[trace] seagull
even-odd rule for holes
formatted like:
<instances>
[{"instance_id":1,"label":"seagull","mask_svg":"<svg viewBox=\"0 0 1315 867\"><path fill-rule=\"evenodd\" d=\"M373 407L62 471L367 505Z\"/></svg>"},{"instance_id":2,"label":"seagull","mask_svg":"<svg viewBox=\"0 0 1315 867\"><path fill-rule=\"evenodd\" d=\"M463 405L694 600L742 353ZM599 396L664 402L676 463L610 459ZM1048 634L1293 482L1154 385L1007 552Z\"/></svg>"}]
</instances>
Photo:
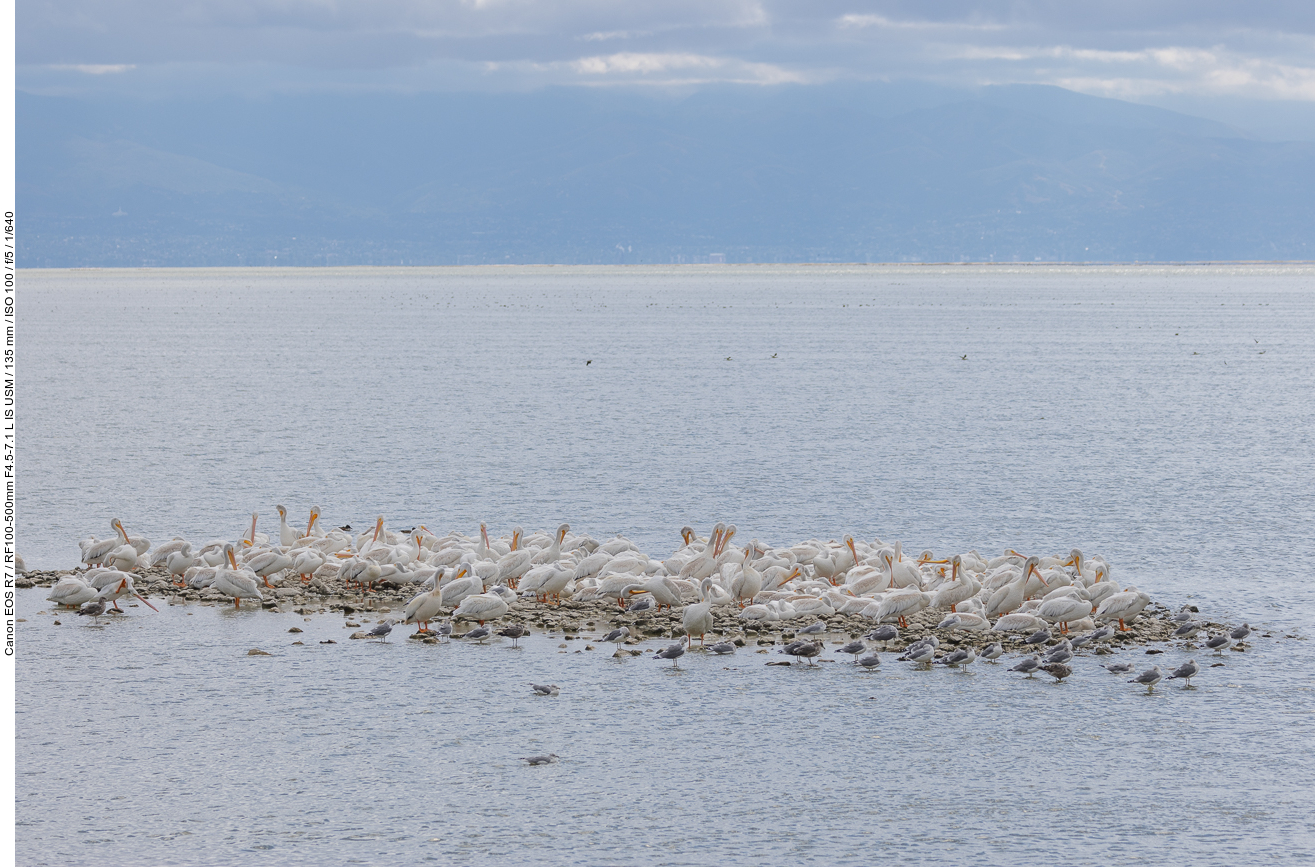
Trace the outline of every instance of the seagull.
<instances>
[{"instance_id":1,"label":"seagull","mask_svg":"<svg viewBox=\"0 0 1315 867\"><path fill-rule=\"evenodd\" d=\"M106 599L97 597L90 600L82 604L76 613L80 616L92 616L95 623L98 623L98 617L106 612L107 604Z\"/></svg>"},{"instance_id":2,"label":"seagull","mask_svg":"<svg viewBox=\"0 0 1315 867\"><path fill-rule=\"evenodd\" d=\"M1095 631L1071 638L1070 645L1074 650L1080 648L1094 641Z\"/></svg>"},{"instance_id":3,"label":"seagull","mask_svg":"<svg viewBox=\"0 0 1315 867\"><path fill-rule=\"evenodd\" d=\"M1244 623L1243 625L1235 628L1229 633L1229 637L1238 642L1242 642L1250 635L1252 631L1248 624Z\"/></svg>"},{"instance_id":4,"label":"seagull","mask_svg":"<svg viewBox=\"0 0 1315 867\"><path fill-rule=\"evenodd\" d=\"M1020 660L1016 665L1008 669L1008 671L1015 671L1026 674L1030 679L1033 675L1040 667L1040 662L1038 656L1034 655Z\"/></svg>"},{"instance_id":5,"label":"seagull","mask_svg":"<svg viewBox=\"0 0 1315 867\"><path fill-rule=\"evenodd\" d=\"M1066 677L1072 674L1072 668L1064 663L1050 663L1040 667L1040 669L1052 675L1055 679L1055 683L1059 683Z\"/></svg>"},{"instance_id":6,"label":"seagull","mask_svg":"<svg viewBox=\"0 0 1315 867\"><path fill-rule=\"evenodd\" d=\"M541 696L555 696L559 695L560 690L557 684L533 684L532 682L531 687L535 694Z\"/></svg>"},{"instance_id":7,"label":"seagull","mask_svg":"<svg viewBox=\"0 0 1315 867\"><path fill-rule=\"evenodd\" d=\"M461 636L463 638L472 638L477 640L477 642L482 644L483 640L490 636L491 631L487 626L478 626Z\"/></svg>"},{"instance_id":8,"label":"seagull","mask_svg":"<svg viewBox=\"0 0 1315 867\"><path fill-rule=\"evenodd\" d=\"M1196 635L1203 627L1202 623L1195 621L1189 621L1175 629L1171 636L1175 638L1190 639Z\"/></svg>"},{"instance_id":9,"label":"seagull","mask_svg":"<svg viewBox=\"0 0 1315 867\"><path fill-rule=\"evenodd\" d=\"M438 625L434 630L436 636L440 639L450 636L453 630L452 622L449 620Z\"/></svg>"},{"instance_id":10,"label":"seagull","mask_svg":"<svg viewBox=\"0 0 1315 867\"><path fill-rule=\"evenodd\" d=\"M1193 658L1187 662L1182 664L1170 674L1170 679L1180 678L1185 679L1186 687L1190 687L1190 679L1198 674L1200 670L1199 666Z\"/></svg>"},{"instance_id":11,"label":"seagull","mask_svg":"<svg viewBox=\"0 0 1315 867\"><path fill-rule=\"evenodd\" d=\"M995 642L984 648L979 654L980 657L995 664L999 657L1003 655L1003 645L999 642Z\"/></svg>"},{"instance_id":12,"label":"seagull","mask_svg":"<svg viewBox=\"0 0 1315 867\"><path fill-rule=\"evenodd\" d=\"M938 664L954 667L965 666L960 670L967 671L966 666L976 660L977 656L975 649L971 647L957 649L934 661Z\"/></svg>"},{"instance_id":13,"label":"seagull","mask_svg":"<svg viewBox=\"0 0 1315 867\"><path fill-rule=\"evenodd\" d=\"M709 646L709 650L718 655L724 655L734 653L736 649L736 645L732 642L728 641L723 641L716 644Z\"/></svg>"},{"instance_id":14,"label":"seagull","mask_svg":"<svg viewBox=\"0 0 1315 867\"><path fill-rule=\"evenodd\" d=\"M626 611L630 613L637 613L652 610L656 604L656 599L651 595L645 594L640 596L627 606Z\"/></svg>"},{"instance_id":15,"label":"seagull","mask_svg":"<svg viewBox=\"0 0 1315 867\"><path fill-rule=\"evenodd\" d=\"M899 635L898 629L892 625L881 625L864 636L868 641L880 642L885 646L889 641L896 640Z\"/></svg>"},{"instance_id":16,"label":"seagull","mask_svg":"<svg viewBox=\"0 0 1315 867\"><path fill-rule=\"evenodd\" d=\"M1052 663L1061 664L1069 662L1073 657L1072 646L1067 639L1049 650L1046 654L1043 661L1048 664Z\"/></svg>"},{"instance_id":17,"label":"seagull","mask_svg":"<svg viewBox=\"0 0 1315 867\"><path fill-rule=\"evenodd\" d=\"M678 642L658 651L653 658L656 659L670 659L673 663L673 669L678 667L677 659L685 653L684 642Z\"/></svg>"},{"instance_id":18,"label":"seagull","mask_svg":"<svg viewBox=\"0 0 1315 867\"><path fill-rule=\"evenodd\" d=\"M1111 640L1117 631L1113 625L1105 625L1090 633L1092 642L1107 642Z\"/></svg>"},{"instance_id":19,"label":"seagull","mask_svg":"<svg viewBox=\"0 0 1315 867\"><path fill-rule=\"evenodd\" d=\"M929 667L934 659L935 650L935 646L929 642L924 641L911 645L900 659L905 659Z\"/></svg>"},{"instance_id":20,"label":"seagull","mask_svg":"<svg viewBox=\"0 0 1315 867\"><path fill-rule=\"evenodd\" d=\"M880 658L878 654L873 653L857 660L857 664L868 670L871 670L880 664Z\"/></svg>"},{"instance_id":21,"label":"seagull","mask_svg":"<svg viewBox=\"0 0 1315 867\"><path fill-rule=\"evenodd\" d=\"M1136 677L1129 680L1127 682L1145 685L1149 688L1147 694L1152 692L1154 686L1160 682L1163 676L1160 666L1156 665L1151 668L1143 672Z\"/></svg>"},{"instance_id":22,"label":"seagull","mask_svg":"<svg viewBox=\"0 0 1315 867\"><path fill-rule=\"evenodd\" d=\"M629 638L631 634L628 627L623 626L608 633L600 640L604 643L614 643L618 646Z\"/></svg>"},{"instance_id":23,"label":"seagull","mask_svg":"<svg viewBox=\"0 0 1315 867\"><path fill-rule=\"evenodd\" d=\"M1231 645L1232 640L1228 635L1218 634L1209 637L1205 643L1206 648L1215 651L1217 655L1222 655L1222 651Z\"/></svg>"},{"instance_id":24,"label":"seagull","mask_svg":"<svg viewBox=\"0 0 1315 867\"><path fill-rule=\"evenodd\" d=\"M534 766L548 764L556 763L560 757L556 754L551 753L544 755L539 755L527 757L521 757L521 760L526 761L530 766Z\"/></svg>"},{"instance_id":25,"label":"seagull","mask_svg":"<svg viewBox=\"0 0 1315 867\"><path fill-rule=\"evenodd\" d=\"M796 635L813 635L821 633L825 631L826 625L824 622L819 620L802 628L797 631Z\"/></svg>"},{"instance_id":26,"label":"seagull","mask_svg":"<svg viewBox=\"0 0 1315 867\"><path fill-rule=\"evenodd\" d=\"M1030 645L1046 644L1051 640L1052 636L1049 629L1043 629L1036 632L1024 639L1024 643Z\"/></svg>"},{"instance_id":27,"label":"seagull","mask_svg":"<svg viewBox=\"0 0 1315 867\"><path fill-rule=\"evenodd\" d=\"M498 635L504 637L511 638L513 642L513 647L518 647L517 641L521 637L527 634L528 630L521 624L517 623L513 623L498 631Z\"/></svg>"},{"instance_id":28,"label":"seagull","mask_svg":"<svg viewBox=\"0 0 1315 867\"><path fill-rule=\"evenodd\" d=\"M819 655L822 650L822 643L804 640L797 640L788 644L779 651L797 658L803 657L808 660L809 665L812 665L812 658Z\"/></svg>"},{"instance_id":29,"label":"seagull","mask_svg":"<svg viewBox=\"0 0 1315 867\"><path fill-rule=\"evenodd\" d=\"M838 652L852 655L857 663L858 656L866 651L867 647L865 642L861 640L853 640L841 647Z\"/></svg>"},{"instance_id":30,"label":"seagull","mask_svg":"<svg viewBox=\"0 0 1315 867\"><path fill-rule=\"evenodd\" d=\"M367 633L367 637L374 638L379 638L385 642L389 633L391 632L395 621L391 619L385 619L377 624Z\"/></svg>"},{"instance_id":31,"label":"seagull","mask_svg":"<svg viewBox=\"0 0 1315 867\"><path fill-rule=\"evenodd\" d=\"M1190 621L1192 618L1192 609L1190 604L1185 604L1177 613L1170 618L1170 622L1184 623Z\"/></svg>"},{"instance_id":32,"label":"seagull","mask_svg":"<svg viewBox=\"0 0 1315 867\"><path fill-rule=\"evenodd\" d=\"M1134 669L1134 665L1129 662L1115 662L1107 664L1101 666L1111 673L1118 674L1131 673Z\"/></svg>"}]
</instances>

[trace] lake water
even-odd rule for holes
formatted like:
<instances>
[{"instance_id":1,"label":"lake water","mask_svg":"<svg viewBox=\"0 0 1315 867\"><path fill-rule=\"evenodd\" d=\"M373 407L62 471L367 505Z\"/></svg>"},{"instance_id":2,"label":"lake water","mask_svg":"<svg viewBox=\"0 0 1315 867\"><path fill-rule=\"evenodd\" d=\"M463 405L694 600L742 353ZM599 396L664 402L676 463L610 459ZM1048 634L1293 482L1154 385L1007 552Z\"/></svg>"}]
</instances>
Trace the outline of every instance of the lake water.
<instances>
[{"instance_id":1,"label":"lake water","mask_svg":"<svg viewBox=\"0 0 1315 867\"><path fill-rule=\"evenodd\" d=\"M1304 638L1315 600L1307 574L1314 550L1315 267L696 267L22 272L20 304L20 550L32 568L73 566L81 536L107 535L110 516L151 539L237 537L254 510L275 530L275 504L324 507L326 523L426 523L432 530L572 527L600 538L621 531L657 556L676 548L679 526L726 520L771 545L844 534L902 540L908 548L1102 552L1114 575L1172 606L1191 601L1213 619L1260 624L1273 635L1205 670L1190 691L1165 683L1150 697L1081 657L1072 680L1056 687L979 665L974 673L918 672L888 656L880 672L770 668L742 649L731 661L687 654L678 673L647 657L622 662L536 634L524 647L346 643L341 619L166 605L95 626L65 615L57 628L39 589L19 593L18 844L22 864L378 863L399 858L454 863L1050 863L1301 863L1315 856L1312 655ZM563 755L558 765L526 768L516 758L545 750ZM561 683L557 699L531 698L529 680ZM1205 653L1170 649L1162 666Z\"/></svg>"}]
</instances>

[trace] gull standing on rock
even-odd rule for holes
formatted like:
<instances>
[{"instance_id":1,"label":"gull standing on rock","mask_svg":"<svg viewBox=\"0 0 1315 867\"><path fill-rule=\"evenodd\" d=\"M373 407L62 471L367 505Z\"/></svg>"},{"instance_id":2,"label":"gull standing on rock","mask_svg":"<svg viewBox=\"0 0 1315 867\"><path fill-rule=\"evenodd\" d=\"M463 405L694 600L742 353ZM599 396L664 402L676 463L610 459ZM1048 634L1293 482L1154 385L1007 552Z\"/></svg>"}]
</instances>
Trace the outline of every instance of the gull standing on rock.
<instances>
[{"instance_id":1,"label":"gull standing on rock","mask_svg":"<svg viewBox=\"0 0 1315 867\"><path fill-rule=\"evenodd\" d=\"M670 659L673 664L673 668L678 668L677 659L685 653L685 646L683 642L678 642L658 651L653 658L658 659Z\"/></svg>"}]
</instances>

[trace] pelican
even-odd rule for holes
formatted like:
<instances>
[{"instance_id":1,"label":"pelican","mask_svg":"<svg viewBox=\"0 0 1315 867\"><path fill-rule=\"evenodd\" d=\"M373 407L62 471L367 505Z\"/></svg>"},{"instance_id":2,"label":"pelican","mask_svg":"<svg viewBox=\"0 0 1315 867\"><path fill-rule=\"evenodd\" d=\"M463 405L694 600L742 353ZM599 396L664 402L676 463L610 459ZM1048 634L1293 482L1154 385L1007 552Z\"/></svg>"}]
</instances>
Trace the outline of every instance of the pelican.
<instances>
[{"instance_id":1,"label":"pelican","mask_svg":"<svg viewBox=\"0 0 1315 867\"><path fill-rule=\"evenodd\" d=\"M686 563L680 570L678 574L678 578L699 581L710 576L715 569L717 556L721 553L720 549L723 542L723 537L726 532L726 526L719 521L714 527L709 541L704 551L697 555Z\"/></svg>"},{"instance_id":2,"label":"pelican","mask_svg":"<svg viewBox=\"0 0 1315 867\"><path fill-rule=\"evenodd\" d=\"M97 598L97 589L90 586L77 576L70 575L60 579L54 587L47 601L60 605L72 607L78 607L92 599Z\"/></svg>"},{"instance_id":3,"label":"pelican","mask_svg":"<svg viewBox=\"0 0 1315 867\"><path fill-rule=\"evenodd\" d=\"M235 558L234 545L225 543L224 553L229 565L228 568L220 567L210 587L234 598L235 609L239 609L241 598L251 598L263 600L256 577L253 573L239 569Z\"/></svg>"},{"instance_id":4,"label":"pelican","mask_svg":"<svg viewBox=\"0 0 1315 867\"><path fill-rule=\"evenodd\" d=\"M881 622L891 619L897 620L900 628L907 628L907 617L928 606L931 599L931 594L923 592L914 587L904 587L887 593L881 598L864 609L863 615Z\"/></svg>"},{"instance_id":5,"label":"pelican","mask_svg":"<svg viewBox=\"0 0 1315 867\"><path fill-rule=\"evenodd\" d=\"M952 613L957 613L957 605L966 601L976 595L980 589L980 585L969 575L965 572L960 579L960 573L962 562L961 555L956 554L951 559L951 581L938 588L932 599L930 607L939 609L948 607Z\"/></svg>"},{"instance_id":6,"label":"pelican","mask_svg":"<svg viewBox=\"0 0 1315 867\"><path fill-rule=\"evenodd\" d=\"M437 580L434 589L427 592L418 594L409 601L404 611L403 624L417 623L417 633L423 630L428 630L429 621L437 617L443 607L443 588Z\"/></svg>"},{"instance_id":7,"label":"pelican","mask_svg":"<svg viewBox=\"0 0 1315 867\"><path fill-rule=\"evenodd\" d=\"M1047 622L1060 624L1062 633L1067 633L1069 623L1086 617L1092 613L1092 606L1090 602L1075 595L1062 595L1044 600L1036 610L1036 615Z\"/></svg>"},{"instance_id":8,"label":"pelican","mask_svg":"<svg viewBox=\"0 0 1315 867\"><path fill-rule=\"evenodd\" d=\"M1044 583L1037 571L1039 557L1031 556L1025 561L1022 572L1008 583L993 593L986 605L986 613L988 617L1010 613L1019 607L1025 597L1025 591L1029 578L1034 575Z\"/></svg>"},{"instance_id":9,"label":"pelican","mask_svg":"<svg viewBox=\"0 0 1315 867\"><path fill-rule=\"evenodd\" d=\"M268 544L270 538L265 534L256 532L256 528L258 519L258 513L253 512L251 516L251 526L241 540L243 547L253 547Z\"/></svg>"},{"instance_id":10,"label":"pelican","mask_svg":"<svg viewBox=\"0 0 1315 867\"><path fill-rule=\"evenodd\" d=\"M1151 601L1148 595L1139 591L1134 587L1129 586L1122 592L1111 595L1101 604L1094 616L1097 621L1118 620L1120 631L1126 631L1125 621L1134 619Z\"/></svg>"},{"instance_id":11,"label":"pelican","mask_svg":"<svg viewBox=\"0 0 1315 867\"><path fill-rule=\"evenodd\" d=\"M692 646L692 636L699 633L701 646L704 644L704 635L713 629L714 621L711 612L712 605L711 590L714 581L709 577L705 577L700 584L700 602L685 606L682 612L682 624L689 642Z\"/></svg>"},{"instance_id":12,"label":"pelican","mask_svg":"<svg viewBox=\"0 0 1315 867\"><path fill-rule=\"evenodd\" d=\"M508 603L495 593L481 593L469 595L463 598L453 614L453 620L477 620L481 626L488 620L495 620L505 615L509 609Z\"/></svg>"},{"instance_id":13,"label":"pelican","mask_svg":"<svg viewBox=\"0 0 1315 867\"><path fill-rule=\"evenodd\" d=\"M277 551L264 551L249 558L244 565L262 579L267 588L273 589L269 581L270 576L282 571L293 565L293 558Z\"/></svg>"},{"instance_id":14,"label":"pelican","mask_svg":"<svg viewBox=\"0 0 1315 867\"><path fill-rule=\"evenodd\" d=\"M551 544L532 556L532 564L537 565L555 563L561 558L560 546L570 529L569 524L564 523L559 526Z\"/></svg>"},{"instance_id":15,"label":"pelican","mask_svg":"<svg viewBox=\"0 0 1315 867\"><path fill-rule=\"evenodd\" d=\"M750 561L756 546L756 540L747 549L739 573L731 580L730 591L736 602L743 609L746 600L751 601L761 591L763 584L763 575L753 567Z\"/></svg>"},{"instance_id":16,"label":"pelican","mask_svg":"<svg viewBox=\"0 0 1315 867\"><path fill-rule=\"evenodd\" d=\"M513 529L510 552L498 560L498 570L494 583L503 584L515 589L519 580L530 568L532 564L532 557L530 552L519 547L524 532L522 528L518 526Z\"/></svg>"},{"instance_id":17,"label":"pelican","mask_svg":"<svg viewBox=\"0 0 1315 867\"><path fill-rule=\"evenodd\" d=\"M122 578L101 588L96 597L102 601L109 600L113 605L113 610L122 612L117 605L117 599L130 595L135 597L153 610L158 611L151 603L137 593L133 584L132 576L124 574Z\"/></svg>"},{"instance_id":18,"label":"pelican","mask_svg":"<svg viewBox=\"0 0 1315 867\"><path fill-rule=\"evenodd\" d=\"M94 540L83 548L82 562L88 567L101 565L110 553L122 545L127 545L131 544L128 536L119 518L112 518L110 523L116 534L114 538L105 540Z\"/></svg>"},{"instance_id":19,"label":"pelican","mask_svg":"<svg viewBox=\"0 0 1315 867\"><path fill-rule=\"evenodd\" d=\"M298 539L297 532L287 523L287 509L282 505L277 505L276 508L280 517L280 544L285 547L290 547L295 544Z\"/></svg>"},{"instance_id":20,"label":"pelican","mask_svg":"<svg viewBox=\"0 0 1315 867\"><path fill-rule=\"evenodd\" d=\"M485 588L483 581L473 570L471 566L463 563L456 567L451 581L442 587L442 607L454 607L458 605L468 596L483 593Z\"/></svg>"},{"instance_id":21,"label":"pelican","mask_svg":"<svg viewBox=\"0 0 1315 867\"><path fill-rule=\"evenodd\" d=\"M170 553L165 561L166 569L175 580L175 584L182 585L182 576L189 569L196 564L196 558L191 555L190 543L185 549Z\"/></svg>"}]
</instances>

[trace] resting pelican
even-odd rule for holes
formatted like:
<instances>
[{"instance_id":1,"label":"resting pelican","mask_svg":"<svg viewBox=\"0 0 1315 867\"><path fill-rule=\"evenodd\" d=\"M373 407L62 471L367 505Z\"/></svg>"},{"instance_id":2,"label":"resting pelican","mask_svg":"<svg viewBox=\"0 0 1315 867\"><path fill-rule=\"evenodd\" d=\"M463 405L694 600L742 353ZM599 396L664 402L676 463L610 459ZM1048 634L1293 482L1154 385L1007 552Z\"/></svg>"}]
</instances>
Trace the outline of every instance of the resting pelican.
<instances>
[{"instance_id":1,"label":"resting pelican","mask_svg":"<svg viewBox=\"0 0 1315 867\"><path fill-rule=\"evenodd\" d=\"M71 575L61 578L53 588L51 594L47 597L47 601L60 605L77 607L97 597L97 590L86 583L79 577Z\"/></svg>"},{"instance_id":2,"label":"resting pelican","mask_svg":"<svg viewBox=\"0 0 1315 867\"><path fill-rule=\"evenodd\" d=\"M870 605L862 612L864 616L883 622L889 619L895 619L901 628L907 628L907 617L928 606L931 600L931 594L925 593L914 587L904 587L887 593L878 601Z\"/></svg>"},{"instance_id":3,"label":"resting pelican","mask_svg":"<svg viewBox=\"0 0 1315 867\"><path fill-rule=\"evenodd\" d=\"M961 579L960 574L962 563L961 555L955 554L951 559L951 581L937 589L930 607L935 608L942 608L949 607L952 612L957 612L957 605L975 596L980 589L980 585L969 575L965 571Z\"/></svg>"},{"instance_id":4,"label":"resting pelican","mask_svg":"<svg viewBox=\"0 0 1315 867\"><path fill-rule=\"evenodd\" d=\"M694 634L700 635L701 647L704 643L705 634L713 629L714 621L711 612L712 605L711 590L714 583L710 577L705 577L700 584L700 602L685 606L682 612L682 625L686 633L689 644L692 645L692 638Z\"/></svg>"},{"instance_id":5,"label":"resting pelican","mask_svg":"<svg viewBox=\"0 0 1315 867\"><path fill-rule=\"evenodd\" d=\"M293 558L277 551L267 551L255 555L248 559L245 565L253 572L262 579L266 587L273 589L269 581L270 576L289 568L293 565Z\"/></svg>"},{"instance_id":6,"label":"resting pelican","mask_svg":"<svg viewBox=\"0 0 1315 867\"><path fill-rule=\"evenodd\" d=\"M719 555L726 528L723 523L719 522L714 526L709 542L704 551L688 561L680 570L678 578L698 581L711 576L716 567L716 560Z\"/></svg>"},{"instance_id":7,"label":"resting pelican","mask_svg":"<svg viewBox=\"0 0 1315 867\"><path fill-rule=\"evenodd\" d=\"M1037 616L1049 623L1060 623L1062 633L1067 633L1069 623L1085 618L1092 613L1092 606L1090 602L1075 594L1058 596L1044 600L1036 610Z\"/></svg>"},{"instance_id":8,"label":"resting pelican","mask_svg":"<svg viewBox=\"0 0 1315 867\"><path fill-rule=\"evenodd\" d=\"M483 579L475 573L470 565L461 563L454 570L452 580L442 586L443 598L443 607L455 607L468 596L484 593L485 588Z\"/></svg>"},{"instance_id":9,"label":"resting pelican","mask_svg":"<svg viewBox=\"0 0 1315 867\"><path fill-rule=\"evenodd\" d=\"M253 512L251 516L251 525L249 529L242 539L241 542L244 547L251 547L268 544L270 538L265 534L256 532L256 528L258 519L258 513Z\"/></svg>"},{"instance_id":10,"label":"resting pelican","mask_svg":"<svg viewBox=\"0 0 1315 867\"><path fill-rule=\"evenodd\" d=\"M743 608L746 600L751 601L762 590L763 578L761 573L753 567L750 561L756 545L756 540L747 548L739 573L731 580L730 589L732 595L739 606Z\"/></svg>"},{"instance_id":11,"label":"resting pelican","mask_svg":"<svg viewBox=\"0 0 1315 867\"><path fill-rule=\"evenodd\" d=\"M1020 574L1013 578L1009 583L992 593L986 606L986 615L990 617L1011 612L1022 604L1025 587L1030 576L1035 575L1040 579L1037 569L1040 558L1033 556L1027 559Z\"/></svg>"},{"instance_id":12,"label":"resting pelican","mask_svg":"<svg viewBox=\"0 0 1315 867\"><path fill-rule=\"evenodd\" d=\"M532 556L532 563L536 565L555 563L561 558L560 546L570 529L569 524L564 523L559 526L551 544Z\"/></svg>"},{"instance_id":13,"label":"resting pelican","mask_svg":"<svg viewBox=\"0 0 1315 867\"><path fill-rule=\"evenodd\" d=\"M454 612L452 620L477 620L481 626L488 620L495 620L505 615L509 609L508 603L495 593L483 593L465 596Z\"/></svg>"},{"instance_id":14,"label":"resting pelican","mask_svg":"<svg viewBox=\"0 0 1315 867\"><path fill-rule=\"evenodd\" d=\"M1135 587L1129 586L1122 592L1111 595L1101 604L1094 616L1097 621L1118 620L1120 631L1126 631L1125 621L1134 619L1151 601L1148 595L1139 591Z\"/></svg>"}]
</instances>

